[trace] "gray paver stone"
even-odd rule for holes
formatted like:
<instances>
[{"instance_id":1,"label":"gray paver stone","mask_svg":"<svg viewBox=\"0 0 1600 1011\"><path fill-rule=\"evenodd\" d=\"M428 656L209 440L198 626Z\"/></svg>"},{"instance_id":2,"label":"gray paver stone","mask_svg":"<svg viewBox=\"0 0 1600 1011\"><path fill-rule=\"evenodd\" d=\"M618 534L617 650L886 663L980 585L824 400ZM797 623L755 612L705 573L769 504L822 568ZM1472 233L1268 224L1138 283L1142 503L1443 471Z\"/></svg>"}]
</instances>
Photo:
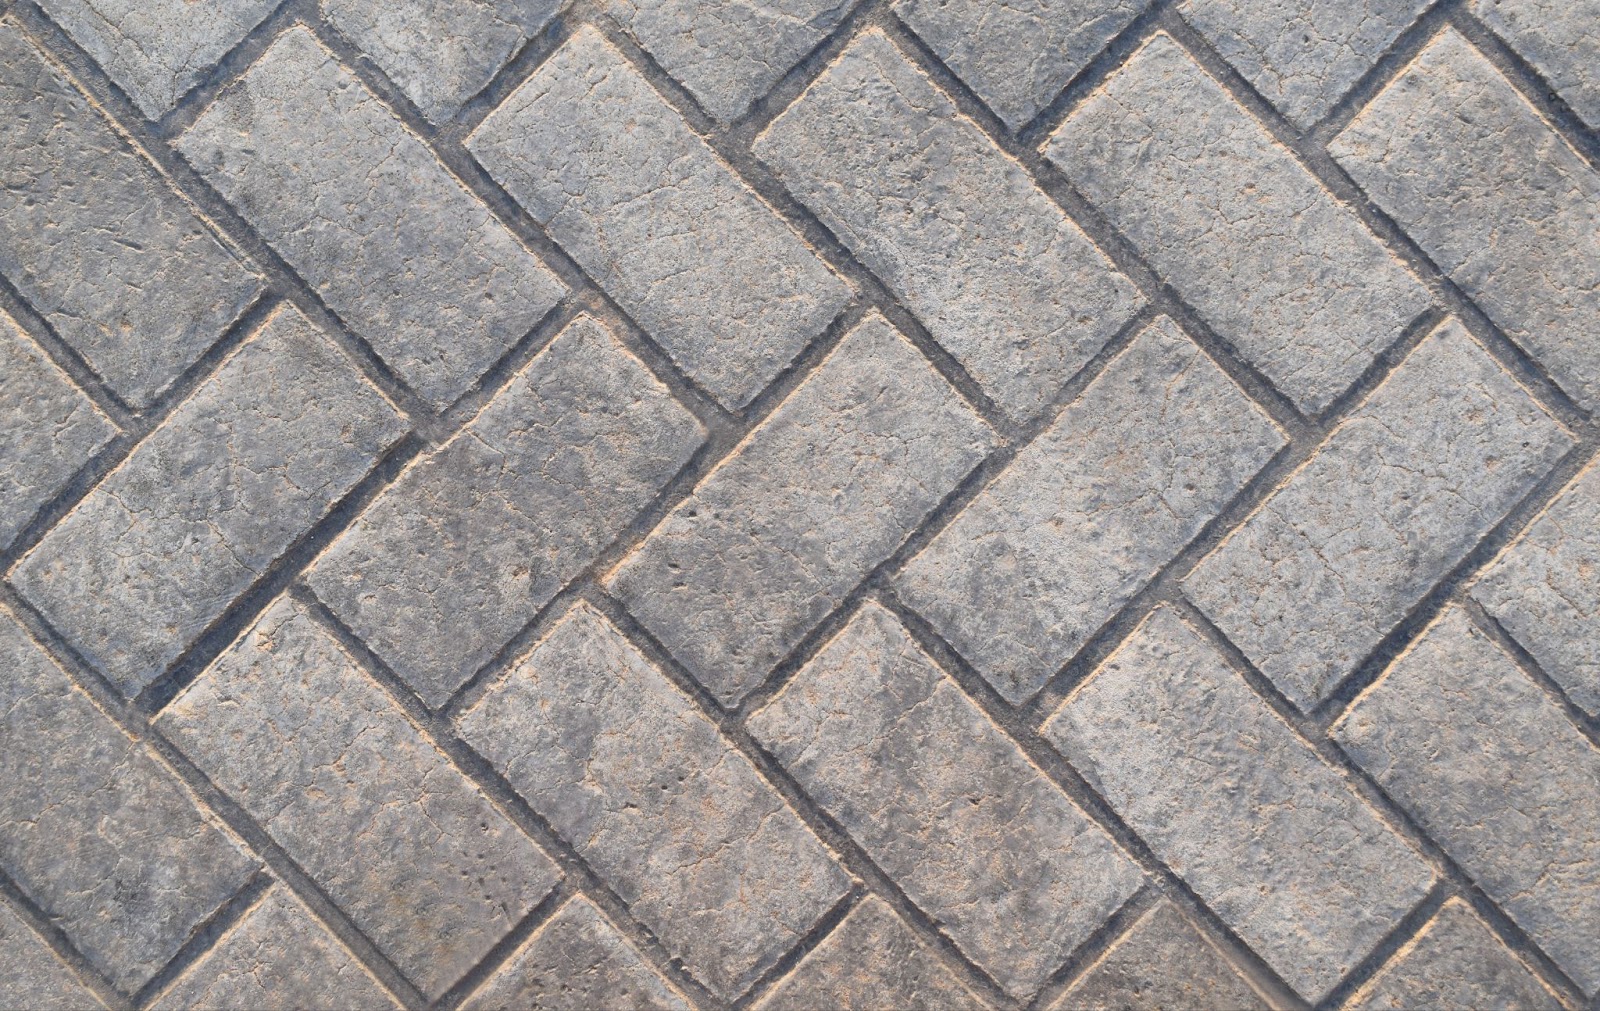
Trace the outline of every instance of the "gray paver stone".
<instances>
[{"instance_id":1,"label":"gray paver stone","mask_svg":"<svg viewBox=\"0 0 1600 1011\"><path fill-rule=\"evenodd\" d=\"M105 1006L92 992L86 988L24 919L6 901L0 900L0 951L4 952L5 973L0 974L0 1000L5 1007L41 1011L98 1011Z\"/></svg>"},{"instance_id":2,"label":"gray paver stone","mask_svg":"<svg viewBox=\"0 0 1600 1011\"><path fill-rule=\"evenodd\" d=\"M1600 4L1593 0L1472 0L1471 9L1536 69L1591 128L1600 129L1600 35L1594 28L1600 21Z\"/></svg>"}]
</instances>

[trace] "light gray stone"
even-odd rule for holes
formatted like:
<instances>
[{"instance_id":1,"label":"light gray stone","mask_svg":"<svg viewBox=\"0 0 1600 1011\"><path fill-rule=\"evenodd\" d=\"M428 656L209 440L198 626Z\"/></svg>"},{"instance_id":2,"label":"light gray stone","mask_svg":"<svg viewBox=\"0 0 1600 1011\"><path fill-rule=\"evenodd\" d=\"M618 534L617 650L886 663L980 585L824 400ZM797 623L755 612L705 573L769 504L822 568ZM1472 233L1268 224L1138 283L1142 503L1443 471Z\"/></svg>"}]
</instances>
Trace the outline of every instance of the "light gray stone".
<instances>
[{"instance_id":1,"label":"light gray stone","mask_svg":"<svg viewBox=\"0 0 1600 1011\"><path fill-rule=\"evenodd\" d=\"M907 303L933 335L1004 409L1019 417L1035 415L1132 314L1139 302L1135 289L1016 162L1002 152L875 28L861 36L756 140L755 151L852 251Z\"/></svg>"},{"instance_id":2,"label":"light gray stone","mask_svg":"<svg viewBox=\"0 0 1600 1011\"><path fill-rule=\"evenodd\" d=\"M713 4L695 0L601 0L602 6L619 21L667 72L680 81L710 114L726 123L740 116L839 24L852 6L849 0L719 0Z\"/></svg>"},{"instance_id":3,"label":"light gray stone","mask_svg":"<svg viewBox=\"0 0 1600 1011\"><path fill-rule=\"evenodd\" d=\"M1182 13L1241 74L1283 114L1305 130L1321 119L1428 5L1427 0L1214 0L1185 0Z\"/></svg>"},{"instance_id":4,"label":"light gray stone","mask_svg":"<svg viewBox=\"0 0 1600 1011\"><path fill-rule=\"evenodd\" d=\"M1053 1005L1053 1011L1198 1011L1267 1011L1268 1006L1229 963L1183 916L1170 901L1162 899L1146 913Z\"/></svg>"},{"instance_id":5,"label":"light gray stone","mask_svg":"<svg viewBox=\"0 0 1600 1011\"><path fill-rule=\"evenodd\" d=\"M757 1011L815 1011L820 1007L841 1011L976 1011L985 1007L882 901L871 895L854 908L839 925L756 1005Z\"/></svg>"},{"instance_id":6,"label":"light gray stone","mask_svg":"<svg viewBox=\"0 0 1600 1011\"><path fill-rule=\"evenodd\" d=\"M689 1011L689 1006L671 990L592 904L581 896L574 898L536 932L488 982L462 1005L466 1011Z\"/></svg>"},{"instance_id":7,"label":"light gray stone","mask_svg":"<svg viewBox=\"0 0 1600 1011\"><path fill-rule=\"evenodd\" d=\"M1363 404L1330 435L1324 446L1185 580L1188 594L1296 705L1307 710L1321 701L1449 570L1521 499L1571 445L1571 437L1452 319L1431 333Z\"/></svg>"},{"instance_id":8,"label":"light gray stone","mask_svg":"<svg viewBox=\"0 0 1600 1011\"><path fill-rule=\"evenodd\" d=\"M1572 701L1594 715L1600 715L1600 468L1592 467L1566 488L1516 542L1486 571L1472 593L1533 657L1550 677L1561 684Z\"/></svg>"},{"instance_id":9,"label":"light gray stone","mask_svg":"<svg viewBox=\"0 0 1600 1011\"><path fill-rule=\"evenodd\" d=\"M5 1007L35 1011L99 1011L105 1006L61 961L37 933L4 901L0 899L0 950L3 954L4 973L0 973L0 1000Z\"/></svg>"},{"instance_id":10,"label":"light gray stone","mask_svg":"<svg viewBox=\"0 0 1600 1011\"><path fill-rule=\"evenodd\" d=\"M894 4L896 12L1013 131L1027 125L1145 6L1135 0L900 0Z\"/></svg>"},{"instance_id":11,"label":"light gray stone","mask_svg":"<svg viewBox=\"0 0 1600 1011\"><path fill-rule=\"evenodd\" d=\"M727 705L739 701L881 561L888 556L994 444L993 433L904 338L875 313L855 328L804 383L745 439L610 577L610 586L701 683Z\"/></svg>"},{"instance_id":12,"label":"light gray stone","mask_svg":"<svg viewBox=\"0 0 1600 1011\"><path fill-rule=\"evenodd\" d=\"M1543 364L1566 392L1590 407L1600 406L1600 345L1590 337L1600 329L1600 230L1595 227L1595 206L1600 203L1600 176L1462 36L1447 28L1329 144L1329 150L1363 188L1506 333Z\"/></svg>"},{"instance_id":13,"label":"light gray stone","mask_svg":"<svg viewBox=\"0 0 1600 1011\"><path fill-rule=\"evenodd\" d=\"M403 380L437 408L452 403L543 316L563 294L562 284L442 166L433 153L302 27L286 31L240 79L231 84L176 142L180 151Z\"/></svg>"},{"instance_id":14,"label":"light gray stone","mask_svg":"<svg viewBox=\"0 0 1600 1011\"><path fill-rule=\"evenodd\" d=\"M837 314L850 292L783 222L758 198L602 36L583 27L471 135L466 144L485 166L529 212L671 354L683 369L729 408L747 404Z\"/></svg>"},{"instance_id":15,"label":"light gray stone","mask_svg":"<svg viewBox=\"0 0 1600 1011\"><path fill-rule=\"evenodd\" d=\"M433 123L447 122L466 101L481 91L508 60L545 26L559 5L559 0L397 0L375 5L368 0L321 0L321 7L329 22L364 51Z\"/></svg>"},{"instance_id":16,"label":"light gray stone","mask_svg":"<svg viewBox=\"0 0 1600 1011\"><path fill-rule=\"evenodd\" d=\"M1270 419L1165 317L1148 326L1031 445L910 563L899 583L904 596L1012 703L1029 697L1233 496L1285 441Z\"/></svg>"},{"instance_id":17,"label":"light gray stone","mask_svg":"<svg viewBox=\"0 0 1600 1011\"><path fill-rule=\"evenodd\" d=\"M136 695L185 650L268 566L368 472L376 458L403 433L399 417L339 351L292 308L282 308L22 560L14 575L15 586L127 695Z\"/></svg>"},{"instance_id":18,"label":"light gray stone","mask_svg":"<svg viewBox=\"0 0 1600 1011\"><path fill-rule=\"evenodd\" d=\"M328 930L282 885L273 885L263 898L152 1006L159 1011L203 1011L207 1009L246 1009L264 1011L322 1008L344 1011L390 1011L401 1006Z\"/></svg>"},{"instance_id":19,"label":"light gray stone","mask_svg":"<svg viewBox=\"0 0 1600 1011\"><path fill-rule=\"evenodd\" d=\"M1045 154L1124 232L1171 285L1228 341L1302 409L1317 414L1342 393L1427 305L1427 293L1344 205L1343 206L1168 35L1157 34L1068 118L1047 143Z\"/></svg>"},{"instance_id":20,"label":"light gray stone","mask_svg":"<svg viewBox=\"0 0 1600 1011\"><path fill-rule=\"evenodd\" d=\"M726 999L734 999L792 946L848 888L848 880L815 837L713 723L599 613L582 602L569 611L535 650L458 721L462 734L593 867L689 971Z\"/></svg>"},{"instance_id":21,"label":"light gray stone","mask_svg":"<svg viewBox=\"0 0 1600 1011\"><path fill-rule=\"evenodd\" d=\"M1369 688L1331 730L1336 740L1586 993L1600 991L1600 793L1600 754L1547 695L1453 606Z\"/></svg>"},{"instance_id":22,"label":"light gray stone","mask_svg":"<svg viewBox=\"0 0 1600 1011\"><path fill-rule=\"evenodd\" d=\"M9 542L47 501L53 498L87 459L115 435L117 428L28 337L9 314L0 308L0 548Z\"/></svg>"},{"instance_id":23,"label":"light gray stone","mask_svg":"<svg viewBox=\"0 0 1600 1011\"><path fill-rule=\"evenodd\" d=\"M1591 128L1600 129L1600 35L1594 28L1600 21L1600 3L1595 0L1473 0L1471 10L1525 58Z\"/></svg>"},{"instance_id":24,"label":"light gray stone","mask_svg":"<svg viewBox=\"0 0 1600 1011\"><path fill-rule=\"evenodd\" d=\"M164 710L156 724L210 779L248 812L418 987L435 998L482 958L555 885L557 868L420 732L384 690L360 671L329 634L289 598L279 598L233 646Z\"/></svg>"},{"instance_id":25,"label":"light gray stone","mask_svg":"<svg viewBox=\"0 0 1600 1011\"><path fill-rule=\"evenodd\" d=\"M1043 776L1018 747L920 651L894 617L871 602L747 725L752 734L797 779L805 790L944 931L1006 990L1020 999L1036 991L1067 958L1139 885L1140 873L1104 832Z\"/></svg>"},{"instance_id":26,"label":"light gray stone","mask_svg":"<svg viewBox=\"0 0 1600 1011\"><path fill-rule=\"evenodd\" d=\"M335 544L318 563L310 581L320 596L432 706L439 707L635 517L690 457L703 438L703 428L617 339L589 317L580 317L527 365L480 414L439 451L413 465Z\"/></svg>"},{"instance_id":27,"label":"light gray stone","mask_svg":"<svg viewBox=\"0 0 1600 1011\"><path fill-rule=\"evenodd\" d=\"M170 771L111 722L34 643L10 614L0 610L0 865L100 971L126 992L134 992L168 962L196 926L236 892L253 870L253 862L196 810L194 800ZM9 968L9 950L0 959Z\"/></svg>"},{"instance_id":28,"label":"light gray stone","mask_svg":"<svg viewBox=\"0 0 1600 1011\"><path fill-rule=\"evenodd\" d=\"M1223 657L1165 605L1154 612L1045 725L1044 734L1175 873L1291 986L1313 1003L1325 996L1428 891L1433 875L1422 859L1381 822L1342 779L1228 667Z\"/></svg>"},{"instance_id":29,"label":"light gray stone","mask_svg":"<svg viewBox=\"0 0 1600 1011\"><path fill-rule=\"evenodd\" d=\"M108 123L101 112L7 20L0 26L0 172L0 270L121 398L140 408L152 402L215 342L224 328L255 298L259 284L158 174Z\"/></svg>"},{"instance_id":30,"label":"light gray stone","mask_svg":"<svg viewBox=\"0 0 1600 1011\"><path fill-rule=\"evenodd\" d=\"M41 0L41 6L118 84L148 118L158 119L176 105L189 91L207 77L219 61L278 6L278 0Z\"/></svg>"},{"instance_id":31,"label":"light gray stone","mask_svg":"<svg viewBox=\"0 0 1600 1011\"><path fill-rule=\"evenodd\" d=\"M1462 900L1452 898L1409 944L1404 947L1348 1005L1358 1011L1408 1011L1417 1007L1434 1011L1559 1011L1563 1004L1526 967L1512 955Z\"/></svg>"}]
</instances>

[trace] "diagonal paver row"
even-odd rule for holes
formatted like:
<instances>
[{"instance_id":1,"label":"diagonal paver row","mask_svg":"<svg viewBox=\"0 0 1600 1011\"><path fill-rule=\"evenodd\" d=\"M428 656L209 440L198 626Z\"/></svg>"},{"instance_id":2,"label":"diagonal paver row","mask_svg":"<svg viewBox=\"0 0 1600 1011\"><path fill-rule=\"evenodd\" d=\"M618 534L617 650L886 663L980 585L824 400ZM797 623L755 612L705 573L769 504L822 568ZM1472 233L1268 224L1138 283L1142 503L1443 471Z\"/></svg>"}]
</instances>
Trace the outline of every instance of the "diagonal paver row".
<instances>
[{"instance_id":1,"label":"diagonal paver row","mask_svg":"<svg viewBox=\"0 0 1600 1011\"><path fill-rule=\"evenodd\" d=\"M17 0L0 11L0 566L0 1004L33 1007L647 1008L1600 1007L1600 507L1593 408L1600 377L1599 7L1528 0L1271 4L1254 0L780 0L406 0L396 3Z\"/></svg>"}]
</instances>

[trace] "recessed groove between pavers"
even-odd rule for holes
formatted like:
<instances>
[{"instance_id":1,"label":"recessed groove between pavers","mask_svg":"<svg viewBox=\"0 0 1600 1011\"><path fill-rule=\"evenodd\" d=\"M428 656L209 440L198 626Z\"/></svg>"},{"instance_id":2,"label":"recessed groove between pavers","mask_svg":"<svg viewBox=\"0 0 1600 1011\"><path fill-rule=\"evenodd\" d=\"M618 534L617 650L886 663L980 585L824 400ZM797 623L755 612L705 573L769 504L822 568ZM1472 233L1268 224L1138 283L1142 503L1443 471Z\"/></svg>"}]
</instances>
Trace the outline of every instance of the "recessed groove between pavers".
<instances>
[{"instance_id":1,"label":"recessed groove between pavers","mask_svg":"<svg viewBox=\"0 0 1600 1011\"><path fill-rule=\"evenodd\" d=\"M1596 748L1600 748L1600 719L1591 716L1573 701L1565 689L1541 666L1536 658L1474 596L1464 593L1452 602L1468 615L1473 625L1511 659L1521 672L1540 687L1590 741Z\"/></svg>"},{"instance_id":2,"label":"recessed groove between pavers","mask_svg":"<svg viewBox=\"0 0 1600 1011\"><path fill-rule=\"evenodd\" d=\"M795 969L798 964L837 930L846 917L871 895L862 884L854 881L846 891L783 956L776 961L738 997L733 1006L740 1010L756 1006L778 984Z\"/></svg>"},{"instance_id":3,"label":"recessed groove between pavers","mask_svg":"<svg viewBox=\"0 0 1600 1011\"><path fill-rule=\"evenodd\" d=\"M120 992L77 948L58 925L28 896L4 870L0 868L0 915L10 912L21 922L23 929L31 930L50 954L54 955L72 978L110 1011L133 1011L134 1006L127 995Z\"/></svg>"},{"instance_id":4,"label":"recessed groove between pavers","mask_svg":"<svg viewBox=\"0 0 1600 1011\"><path fill-rule=\"evenodd\" d=\"M54 329L12 285L8 279L0 275L0 311L11 317L24 334L40 348L54 365L69 376L72 382L117 427L125 430L136 423L136 413L114 393L83 356L56 333Z\"/></svg>"},{"instance_id":5,"label":"recessed groove between pavers","mask_svg":"<svg viewBox=\"0 0 1600 1011\"><path fill-rule=\"evenodd\" d=\"M499 971L524 943L553 917L573 896L582 894L575 889L570 876L563 876L557 885L448 990L441 994L431 1006L432 1011L452 1011L468 999Z\"/></svg>"},{"instance_id":6,"label":"recessed groove between pavers","mask_svg":"<svg viewBox=\"0 0 1600 1011\"><path fill-rule=\"evenodd\" d=\"M1394 40L1317 122L1299 130L1302 136L1314 145L1321 147L1344 128L1421 49L1440 30L1440 26L1449 16L1454 0L1436 0L1405 28Z\"/></svg>"},{"instance_id":7,"label":"recessed groove between pavers","mask_svg":"<svg viewBox=\"0 0 1600 1011\"><path fill-rule=\"evenodd\" d=\"M233 927L255 907L274 883L271 874L264 868L258 868L235 894L194 927L184 944L165 965L132 996L134 1005L145 1007L153 1003L209 950L223 934Z\"/></svg>"}]
</instances>

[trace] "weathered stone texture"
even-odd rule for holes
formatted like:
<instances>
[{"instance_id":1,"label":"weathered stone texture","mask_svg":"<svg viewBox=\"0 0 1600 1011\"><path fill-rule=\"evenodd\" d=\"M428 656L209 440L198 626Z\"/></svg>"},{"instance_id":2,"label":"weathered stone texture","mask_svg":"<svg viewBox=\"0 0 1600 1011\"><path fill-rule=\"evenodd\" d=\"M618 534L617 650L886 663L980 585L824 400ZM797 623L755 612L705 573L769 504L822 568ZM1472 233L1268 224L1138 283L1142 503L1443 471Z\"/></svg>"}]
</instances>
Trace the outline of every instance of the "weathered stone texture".
<instances>
[{"instance_id":1,"label":"weathered stone texture","mask_svg":"<svg viewBox=\"0 0 1600 1011\"><path fill-rule=\"evenodd\" d=\"M438 162L437 158L304 28L285 32L243 77L230 86L177 141L177 147L347 323L422 397L439 408L451 403L548 311L563 293L561 283Z\"/></svg>"},{"instance_id":2,"label":"weathered stone texture","mask_svg":"<svg viewBox=\"0 0 1600 1011\"><path fill-rule=\"evenodd\" d=\"M887 557L993 445L992 432L900 334L876 313L857 326L820 366L655 531L609 579L614 591L714 695L730 706L743 697L877 564Z\"/></svg>"},{"instance_id":3,"label":"weathered stone texture","mask_svg":"<svg viewBox=\"0 0 1600 1011\"><path fill-rule=\"evenodd\" d=\"M464 1011L688 1011L688 1004L671 990L592 904L580 896L569 901L558 913L545 923L503 967L462 1005Z\"/></svg>"},{"instance_id":4,"label":"weathered stone texture","mask_svg":"<svg viewBox=\"0 0 1600 1011\"><path fill-rule=\"evenodd\" d=\"M1313 1002L1326 995L1427 892L1433 877L1424 861L1379 820L1342 779L1228 667L1223 657L1169 607L1162 606L1124 643L1045 725L1045 736L1173 870L1298 992Z\"/></svg>"},{"instance_id":5,"label":"weathered stone texture","mask_svg":"<svg viewBox=\"0 0 1600 1011\"><path fill-rule=\"evenodd\" d=\"M159 676L270 564L366 474L378 456L402 434L394 411L331 343L292 308L283 308L208 379L20 563L13 578L18 588L68 636L76 648L130 697Z\"/></svg>"},{"instance_id":6,"label":"weathered stone texture","mask_svg":"<svg viewBox=\"0 0 1600 1011\"><path fill-rule=\"evenodd\" d=\"M841 240L902 299L934 336L1005 410L1020 417L1036 414L1133 312L1139 300L1133 287L1017 163L1002 152L875 29L858 38L757 140L753 149Z\"/></svg>"},{"instance_id":7,"label":"weathered stone texture","mask_svg":"<svg viewBox=\"0 0 1600 1011\"><path fill-rule=\"evenodd\" d=\"M157 725L211 780L246 810L420 989L436 997L473 965L552 888L556 867L410 721L384 690L368 678L300 605L285 598L273 604L256 624L163 712Z\"/></svg>"},{"instance_id":8,"label":"weathered stone texture","mask_svg":"<svg viewBox=\"0 0 1600 1011\"><path fill-rule=\"evenodd\" d=\"M1593 0L1472 0L1471 9L1522 56L1592 128L1600 129L1600 30L1600 4Z\"/></svg>"},{"instance_id":9,"label":"weathered stone texture","mask_svg":"<svg viewBox=\"0 0 1600 1011\"><path fill-rule=\"evenodd\" d=\"M1033 693L1245 484L1283 443L1283 436L1261 410L1167 318L1148 326L1030 446L910 564L899 582L903 593L1010 702L1021 702Z\"/></svg>"},{"instance_id":10,"label":"weathered stone texture","mask_svg":"<svg viewBox=\"0 0 1600 1011\"><path fill-rule=\"evenodd\" d=\"M1561 709L1457 608L1451 607L1332 728L1338 742L1586 992L1600 991L1600 804L1600 751L1573 726Z\"/></svg>"},{"instance_id":11,"label":"weathered stone texture","mask_svg":"<svg viewBox=\"0 0 1600 1011\"><path fill-rule=\"evenodd\" d=\"M1440 34L1330 145L1329 150L1365 190L1506 333L1543 364L1569 394L1591 407L1600 405L1600 343L1591 338L1600 328L1600 230L1595 227L1595 208L1600 202L1600 174L1566 143L1469 42L1451 29Z\"/></svg>"},{"instance_id":12,"label":"weathered stone texture","mask_svg":"<svg viewBox=\"0 0 1600 1011\"><path fill-rule=\"evenodd\" d=\"M35 1011L98 1011L105 1006L61 961L44 941L6 901L0 899L0 950L3 954L4 972L0 974L0 1006Z\"/></svg>"},{"instance_id":13,"label":"weathered stone texture","mask_svg":"<svg viewBox=\"0 0 1600 1011\"><path fill-rule=\"evenodd\" d=\"M1191 597L1297 706L1308 710L1322 700L1404 616L1406 612L1488 532L1572 444L1569 435L1452 319L1435 330L1329 438L1318 452L1185 581Z\"/></svg>"},{"instance_id":14,"label":"weathered stone texture","mask_svg":"<svg viewBox=\"0 0 1600 1011\"><path fill-rule=\"evenodd\" d=\"M756 1005L757 1011L815 1011L819 1006L841 1011L879 1011L887 1007L902 1011L980 1011L984 1006L879 898L867 898L854 908L830 935Z\"/></svg>"},{"instance_id":15,"label":"weathered stone texture","mask_svg":"<svg viewBox=\"0 0 1600 1011\"><path fill-rule=\"evenodd\" d=\"M1350 386L1374 359L1428 303L1427 293L1346 207L1342 205L1171 38L1159 33L1072 114L1052 137L1044 151L1092 203L1105 212L1207 323L1304 410L1318 413Z\"/></svg>"},{"instance_id":16,"label":"weathered stone texture","mask_svg":"<svg viewBox=\"0 0 1600 1011\"><path fill-rule=\"evenodd\" d=\"M435 454L412 466L320 560L310 579L318 594L432 706L440 706L628 523L685 463L704 435L698 423L617 339L589 317L580 317L524 368L475 419Z\"/></svg>"},{"instance_id":17,"label":"weathered stone texture","mask_svg":"<svg viewBox=\"0 0 1600 1011\"><path fill-rule=\"evenodd\" d=\"M291 1011L302 1008L326 1008L341 1011L396 1011L400 1006L330 932L283 886L276 885L152 1006L159 1011L184 1011L188 1009L247 1009L253 1011Z\"/></svg>"},{"instance_id":18,"label":"weathered stone texture","mask_svg":"<svg viewBox=\"0 0 1600 1011\"><path fill-rule=\"evenodd\" d=\"M848 880L808 829L693 703L591 606L580 603L561 620L541 644L459 721L463 737L499 770L522 796L591 863L630 908L697 977L725 998L734 999L793 945L848 888Z\"/></svg>"},{"instance_id":19,"label":"weathered stone texture","mask_svg":"<svg viewBox=\"0 0 1600 1011\"><path fill-rule=\"evenodd\" d=\"M258 292L258 283L156 172L105 119L102 113L8 21L0 21L0 198L0 271L121 398L140 408L155 399L214 342Z\"/></svg>"},{"instance_id":20,"label":"weathered stone texture","mask_svg":"<svg viewBox=\"0 0 1600 1011\"><path fill-rule=\"evenodd\" d=\"M688 374L729 407L743 407L837 314L849 291L692 130L604 38L591 29L582 29L468 138L471 150L562 246L660 342Z\"/></svg>"},{"instance_id":21,"label":"weathered stone texture","mask_svg":"<svg viewBox=\"0 0 1600 1011\"><path fill-rule=\"evenodd\" d=\"M0 866L113 984L133 992L167 963L195 927L242 886L254 863L195 810L194 801L168 769L114 725L29 638L10 613L0 610L0 787ZM11 954L0 951L0 965L9 969Z\"/></svg>"},{"instance_id":22,"label":"weathered stone texture","mask_svg":"<svg viewBox=\"0 0 1600 1011\"><path fill-rule=\"evenodd\" d=\"M774 700L748 720L750 731L900 887L1003 987L1019 998L1033 993L1138 886L1140 874L1099 826L1083 815L918 647L889 612L869 602L835 639L807 664Z\"/></svg>"},{"instance_id":23,"label":"weathered stone texture","mask_svg":"<svg viewBox=\"0 0 1600 1011\"><path fill-rule=\"evenodd\" d=\"M117 429L82 391L55 365L4 310L0 308L0 547L4 547L44 504L54 497L85 461L116 434Z\"/></svg>"}]
</instances>

